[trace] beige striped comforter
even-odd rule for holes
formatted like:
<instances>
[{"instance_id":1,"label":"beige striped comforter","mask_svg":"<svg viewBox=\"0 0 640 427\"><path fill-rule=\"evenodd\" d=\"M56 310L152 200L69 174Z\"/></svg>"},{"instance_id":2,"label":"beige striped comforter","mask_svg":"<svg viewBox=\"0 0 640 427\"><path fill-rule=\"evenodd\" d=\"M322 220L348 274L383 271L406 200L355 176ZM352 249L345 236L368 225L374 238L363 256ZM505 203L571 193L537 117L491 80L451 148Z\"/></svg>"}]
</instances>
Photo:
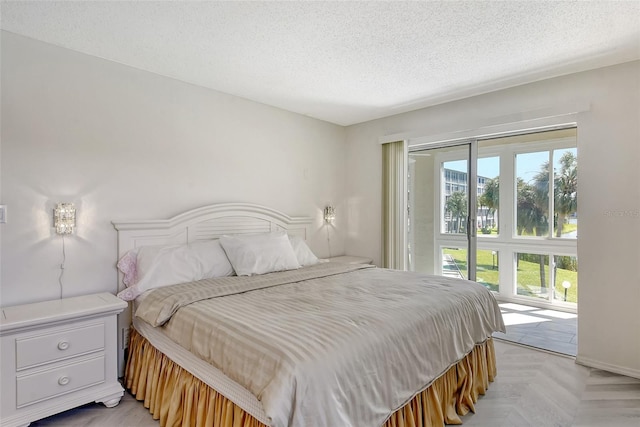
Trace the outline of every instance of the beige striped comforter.
<instances>
[{"instance_id":1,"label":"beige striped comforter","mask_svg":"<svg viewBox=\"0 0 640 427\"><path fill-rule=\"evenodd\" d=\"M152 325L161 327L171 339L213 365L258 397L273 426L314 426L318 427L379 426L395 411L495 331L505 330L500 311L491 293L476 283L455 279L353 265L326 263L298 270L250 277L232 277L213 279L156 289L146 294L135 314Z\"/></svg>"}]
</instances>

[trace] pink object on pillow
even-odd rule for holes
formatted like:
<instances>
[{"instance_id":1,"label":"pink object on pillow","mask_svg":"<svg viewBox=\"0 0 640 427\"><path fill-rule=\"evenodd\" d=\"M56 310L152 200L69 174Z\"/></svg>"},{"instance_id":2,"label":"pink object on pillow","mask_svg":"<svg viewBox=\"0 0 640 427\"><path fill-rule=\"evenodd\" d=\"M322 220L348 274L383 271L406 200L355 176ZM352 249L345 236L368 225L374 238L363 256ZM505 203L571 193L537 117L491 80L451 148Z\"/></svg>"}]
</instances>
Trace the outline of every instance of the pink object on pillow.
<instances>
[{"instance_id":1,"label":"pink object on pillow","mask_svg":"<svg viewBox=\"0 0 640 427\"><path fill-rule=\"evenodd\" d=\"M121 291L116 296L125 301L131 301L144 292L140 290L134 285L134 286L129 287Z\"/></svg>"},{"instance_id":2,"label":"pink object on pillow","mask_svg":"<svg viewBox=\"0 0 640 427\"><path fill-rule=\"evenodd\" d=\"M129 251L119 260L117 264L117 268L124 274L123 281L124 285L128 287L134 285L137 281L137 260L138 248L133 250Z\"/></svg>"}]
</instances>

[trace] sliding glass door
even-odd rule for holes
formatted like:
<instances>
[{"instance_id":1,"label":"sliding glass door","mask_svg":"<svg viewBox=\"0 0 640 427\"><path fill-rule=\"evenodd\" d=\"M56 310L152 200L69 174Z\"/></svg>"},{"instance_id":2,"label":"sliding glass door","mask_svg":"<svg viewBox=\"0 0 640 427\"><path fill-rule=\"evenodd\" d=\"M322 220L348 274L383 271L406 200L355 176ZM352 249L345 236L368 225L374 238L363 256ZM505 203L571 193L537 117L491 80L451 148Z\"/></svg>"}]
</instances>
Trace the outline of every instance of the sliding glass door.
<instances>
[{"instance_id":1,"label":"sliding glass door","mask_svg":"<svg viewBox=\"0 0 640 427\"><path fill-rule=\"evenodd\" d=\"M477 228L477 219L475 210L468 208L476 205L478 192L475 176L475 162L471 160L475 155L475 141L462 141L450 145L446 144L409 151L408 180L408 266L410 270L439 275L475 280L475 243Z\"/></svg>"},{"instance_id":2,"label":"sliding glass door","mask_svg":"<svg viewBox=\"0 0 640 427\"><path fill-rule=\"evenodd\" d=\"M443 143L409 147L408 160L408 266L410 270L477 281L498 294L502 299L542 306L551 305L574 311L577 307L578 275L577 245L578 225L577 194L577 148L575 127L541 132L462 141L449 145Z\"/></svg>"}]
</instances>

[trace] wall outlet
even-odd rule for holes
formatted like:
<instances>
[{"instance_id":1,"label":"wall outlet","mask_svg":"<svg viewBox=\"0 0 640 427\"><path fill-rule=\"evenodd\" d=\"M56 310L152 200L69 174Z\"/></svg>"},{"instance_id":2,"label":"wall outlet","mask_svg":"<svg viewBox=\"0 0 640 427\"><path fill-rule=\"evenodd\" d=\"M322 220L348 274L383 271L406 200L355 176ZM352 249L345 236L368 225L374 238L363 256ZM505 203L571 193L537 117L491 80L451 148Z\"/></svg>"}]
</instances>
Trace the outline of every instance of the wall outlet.
<instances>
[{"instance_id":1,"label":"wall outlet","mask_svg":"<svg viewBox=\"0 0 640 427\"><path fill-rule=\"evenodd\" d=\"M0 205L0 223L6 223L7 221L7 206L5 205Z\"/></svg>"},{"instance_id":2,"label":"wall outlet","mask_svg":"<svg viewBox=\"0 0 640 427\"><path fill-rule=\"evenodd\" d=\"M130 329L128 328L122 328L122 344L121 348L128 348L129 342L130 333Z\"/></svg>"}]
</instances>

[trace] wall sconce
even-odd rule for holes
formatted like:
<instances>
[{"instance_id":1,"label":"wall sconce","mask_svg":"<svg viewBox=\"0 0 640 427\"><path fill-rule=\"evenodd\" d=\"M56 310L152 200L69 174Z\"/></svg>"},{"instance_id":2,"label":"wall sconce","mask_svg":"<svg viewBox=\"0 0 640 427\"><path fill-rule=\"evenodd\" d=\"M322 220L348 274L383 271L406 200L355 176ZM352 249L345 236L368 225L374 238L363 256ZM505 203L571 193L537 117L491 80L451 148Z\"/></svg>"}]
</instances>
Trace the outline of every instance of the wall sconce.
<instances>
[{"instance_id":1,"label":"wall sconce","mask_svg":"<svg viewBox=\"0 0 640 427\"><path fill-rule=\"evenodd\" d=\"M329 224L332 223L335 219L335 207L330 205L327 205L324 210L324 218L325 222Z\"/></svg>"},{"instance_id":2,"label":"wall sconce","mask_svg":"<svg viewBox=\"0 0 640 427\"><path fill-rule=\"evenodd\" d=\"M75 207L73 203L58 203L54 210L54 225L57 234L71 234L74 232L76 223L76 211Z\"/></svg>"}]
</instances>

